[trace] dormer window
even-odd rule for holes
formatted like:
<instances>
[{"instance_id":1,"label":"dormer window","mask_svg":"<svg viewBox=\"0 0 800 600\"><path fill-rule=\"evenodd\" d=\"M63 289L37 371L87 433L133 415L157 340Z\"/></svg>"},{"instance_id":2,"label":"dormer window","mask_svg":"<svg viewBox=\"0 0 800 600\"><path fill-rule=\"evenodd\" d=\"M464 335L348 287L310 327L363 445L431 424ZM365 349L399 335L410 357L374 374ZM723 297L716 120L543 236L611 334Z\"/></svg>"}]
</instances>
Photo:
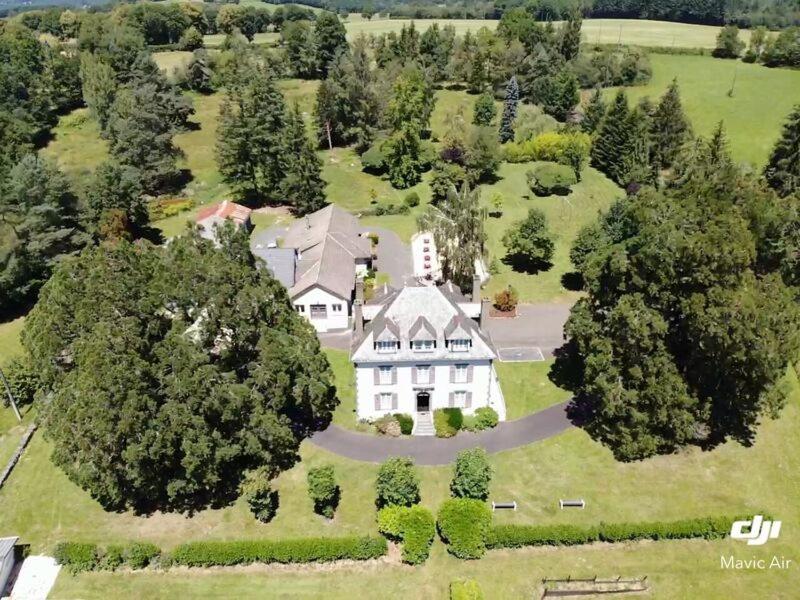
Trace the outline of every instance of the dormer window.
<instances>
[{"instance_id":1,"label":"dormer window","mask_svg":"<svg viewBox=\"0 0 800 600\"><path fill-rule=\"evenodd\" d=\"M393 353L398 350L400 345L398 341L380 341L376 342L376 352L383 353Z\"/></svg>"},{"instance_id":2,"label":"dormer window","mask_svg":"<svg viewBox=\"0 0 800 600\"><path fill-rule=\"evenodd\" d=\"M436 345L434 340L412 340L411 343L411 347L413 351L418 352L430 352L434 350Z\"/></svg>"},{"instance_id":3,"label":"dormer window","mask_svg":"<svg viewBox=\"0 0 800 600\"><path fill-rule=\"evenodd\" d=\"M471 342L469 339L454 339L449 341L449 347L450 351L455 352L465 352L469 350Z\"/></svg>"}]
</instances>

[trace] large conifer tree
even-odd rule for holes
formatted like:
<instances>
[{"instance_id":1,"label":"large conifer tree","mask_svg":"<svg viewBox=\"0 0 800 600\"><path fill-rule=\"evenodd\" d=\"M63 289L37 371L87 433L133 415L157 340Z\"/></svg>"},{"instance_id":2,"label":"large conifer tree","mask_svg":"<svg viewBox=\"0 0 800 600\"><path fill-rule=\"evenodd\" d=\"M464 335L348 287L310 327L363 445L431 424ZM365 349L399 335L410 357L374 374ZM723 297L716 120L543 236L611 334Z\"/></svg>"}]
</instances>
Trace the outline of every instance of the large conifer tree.
<instances>
[{"instance_id":1,"label":"large conifer tree","mask_svg":"<svg viewBox=\"0 0 800 600\"><path fill-rule=\"evenodd\" d=\"M786 196L800 190L800 104L798 104L790 114L783 128L781 136L774 146L764 172L767 183L782 196Z\"/></svg>"},{"instance_id":2,"label":"large conifer tree","mask_svg":"<svg viewBox=\"0 0 800 600\"><path fill-rule=\"evenodd\" d=\"M321 176L322 163L308 137L305 125L299 108L297 105L288 113L285 137L287 144L285 158L284 177L280 188L286 201L290 204L297 215L303 215L320 209L326 205L324 189L326 185Z\"/></svg>"},{"instance_id":3,"label":"large conifer tree","mask_svg":"<svg viewBox=\"0 0 800 600\"><path fill-rule=\"evenodd\" d=\"M627 97L624 91L619 90L603 121L593 145L591 153L591 164L618 183L624 183L626 170L625 157L623 150L629 146L631 138L631 123Z\"/></svg>"},{"instance_id":4,"label":"large conifer tree","mask_svg":"<svg viewBox=\"0 0 800 600\"><path fill-rule=\"evenodd\" d=\"M662 97L653 114L651 126L652 145L652 161L655 169L664 169L670 167L683 146L691 136L691 126L683 110L677 80L673 81Z\"/></svg>"},{"instance_id":5,"label":"large conifer tree","mask_svg":"<svg viewBox=\"0 0 800 600\"><path fill-rule=\"evenodd\" d=\"M285 102L283 96L276 86L270 74L262 70L254 70L246 83L233 87L221 107L216 149L217 163L225 181L231 185L240 199L259 204L280 199L276 196L283 176L285 145Z\"/></svg>"},{"instance_id":6,"label":"large conifer tree","mask_svg":"<svg viewBox=\"0 0 800 600\"><path fill-rule=\"evenodd\" d=\"M500 130L499 134L501 143L505 143L514 139L514 124L517 114L519 99L519 88L517 82L516 77L512 76L506 88L503 112L500 125Z\"/></svg>"},{"instance_id":7,"label":"large conifer tree","mask_svg":"<svg viewBox=\"0 0 800 600\"><path fill-rule=\"evenodd\" d=\"M586 132L592 134L598 130L606 112L606 105L602 95L602 89L599 85L595 89L584 112L584 117L581 123L581 128Z\"/></svg>"}]
</instances>

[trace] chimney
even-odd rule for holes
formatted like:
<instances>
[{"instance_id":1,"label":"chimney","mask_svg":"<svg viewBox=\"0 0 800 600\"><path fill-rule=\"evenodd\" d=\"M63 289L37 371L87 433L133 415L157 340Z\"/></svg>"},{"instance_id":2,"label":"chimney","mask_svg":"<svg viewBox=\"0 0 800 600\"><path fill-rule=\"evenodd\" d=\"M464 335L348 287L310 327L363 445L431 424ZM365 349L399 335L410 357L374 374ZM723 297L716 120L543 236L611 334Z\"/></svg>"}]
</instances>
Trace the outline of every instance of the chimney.
<instances>
[{"instance_id":1,"label":"chimney","mask_svg":"<svg viewBox=\"0 0 800 600\"><path fill-rule=\"evenodd\" d=\"M476 272L473 276L471 302L480 302L481 296L480 297L481 286L481 282L480 275Z\"/></svg>"},{"instance_id":2,"label":"chimney","mask_svg":"<svg viewBox=\"0 0 800 600\"><path fill-rule=\"evenodd\" d=\"M360 336L363 332L363 323L362 300L355 299L353 306L353 313L354 329L356 336Z\"/></svg>"},{"instance_id":3,"label":"chimney","mask_svg":"<svg viewBox=\"0 0 800 600\"><path fill-rule=\"evenodd\" d=\"M357 277L355 284L355 301L363 304L364 298L364 282L362 277Z\"/></svg>"},{"instance_id":4,"label":"chimney","mask_svg":"<svg viewBox=\"0 0 800 600\"><path fill-rule=\"evenodd\" d=\"M488 320L491 303L489 299L482 299L480 312L479 323L480 327L485 327Z\"/></svg>"}]
</instances>

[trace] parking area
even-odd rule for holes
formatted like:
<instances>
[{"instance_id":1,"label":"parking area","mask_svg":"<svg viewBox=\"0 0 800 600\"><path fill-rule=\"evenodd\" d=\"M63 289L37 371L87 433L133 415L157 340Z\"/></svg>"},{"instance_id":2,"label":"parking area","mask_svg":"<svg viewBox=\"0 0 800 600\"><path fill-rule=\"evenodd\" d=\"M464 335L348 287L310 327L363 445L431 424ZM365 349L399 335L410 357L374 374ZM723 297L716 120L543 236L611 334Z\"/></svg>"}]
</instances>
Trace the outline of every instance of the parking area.
<instances>
[{"instance_id":1,"label":"parking area","mask_svg":"<svg viewBox=\"0 0 800 600\"><path fill-rule=\"evenodd\" d=\"M498 352L500 360L511 362L540 361L553 356L553 351L564 343L563 329L572 307L568 304L520 304L517 308L517 316L512 318L488 318L483 325Z\"/></svg>"},{"instance_id":2,"label":"parking area","mask_svg":"<svg viewBox=\"0 0 800 600\"><path fill-rule=\"evenodd\" d=\"M497 347L499 358L502 362L540 362L545 360L543 353L539 347L531 346L526 347Z\"/></svg>"}]
</instances>

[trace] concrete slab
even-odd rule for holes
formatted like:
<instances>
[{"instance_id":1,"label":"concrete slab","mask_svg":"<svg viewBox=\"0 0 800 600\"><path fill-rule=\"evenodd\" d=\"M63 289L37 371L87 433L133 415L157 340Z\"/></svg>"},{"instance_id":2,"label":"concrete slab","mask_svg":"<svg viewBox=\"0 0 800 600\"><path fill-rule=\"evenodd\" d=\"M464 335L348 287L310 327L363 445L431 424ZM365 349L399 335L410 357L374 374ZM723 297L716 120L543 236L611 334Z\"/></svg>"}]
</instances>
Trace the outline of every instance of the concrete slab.
<instances>
[{"instance_id":1,"label":"concrete slab","mask_svg":"<svg viewBox=\"0 0 800 600\"><path fill-rule=\"evenodd\" d=\"M498 348L499 359L503 362L543 362L545 359L542 351L539 347L533 346L528 347L504 347Z\"/></svg>"}]
</instances>

